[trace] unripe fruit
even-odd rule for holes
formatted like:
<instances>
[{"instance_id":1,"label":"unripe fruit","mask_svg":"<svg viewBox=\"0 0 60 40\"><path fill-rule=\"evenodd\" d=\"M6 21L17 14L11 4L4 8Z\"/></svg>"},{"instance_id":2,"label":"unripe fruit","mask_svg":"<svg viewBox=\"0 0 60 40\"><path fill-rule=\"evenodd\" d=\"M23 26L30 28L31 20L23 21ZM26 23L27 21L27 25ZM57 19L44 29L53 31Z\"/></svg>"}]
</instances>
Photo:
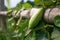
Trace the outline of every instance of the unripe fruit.
<instances>
[{"instance_id":1,"label":"unripe fruit","mask_svg":"<svg viewBox=\"0 0 60 40\"><path fill-rule=\"evenodd\" d=\"M44 12L44 8L42 6L39 11L37 12L39 13L35 13L31 18L29 22L29 23L28 27L31 28L35 27L42 18L42 16Z\"/></svg>"}]
</instances>

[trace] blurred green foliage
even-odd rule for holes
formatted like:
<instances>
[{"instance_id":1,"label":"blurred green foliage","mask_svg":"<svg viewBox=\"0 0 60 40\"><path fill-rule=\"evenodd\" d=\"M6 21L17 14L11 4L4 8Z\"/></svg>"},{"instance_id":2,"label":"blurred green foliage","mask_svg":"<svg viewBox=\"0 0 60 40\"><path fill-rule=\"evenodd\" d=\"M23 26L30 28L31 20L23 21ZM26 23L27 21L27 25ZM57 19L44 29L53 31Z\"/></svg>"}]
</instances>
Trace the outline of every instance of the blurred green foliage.
<instances>
[{"instance_id":1,"label":"blurred green foliage","mask_svg":"<svg viewBox=\"0 0 60 40\"><path fill-rule=\"evenodd\" d=\"M49 23L47 23L43 19L41 21L39 21L38 25L36 25L35 27L31 29L28 28L28 24L30 19L28 18L27 20L26 18L21 18L21 15L20 18L17 18L16 15L11 17L8 17L11 12L8 13L6 21L7 22L7 32L6 35L2 31L0 31L0 40L60 40L60 16L56 16L54 20L54 24L49 24ZM32 7L38 7L39 6L40 7L40 6L45 6L46 7L48 6L48 7L55 6L55 3L56 5L60 5L60 1L59 0L34 0L34 2L31 2L29 3L29 2L27 2L22 4L21 3L18 3L17 6L14 8L9 9L12 10L12 13L14 11L17 10L16 14L17 14L18 11L22 9L22 10L25 10L25 9L31 9ZM19 25L17 25L17 22L19 22ZM11 19L10 22L9 19ZM21 8L24 8L24 9ZM12 19L11 19L12 18ZM21 19L20 18L21 18ZM20 19L20 20L19 19ZM19 20L19 21L18 20ZM27 34L27 35L26 35Z\"/></svg>"}]
</instances>

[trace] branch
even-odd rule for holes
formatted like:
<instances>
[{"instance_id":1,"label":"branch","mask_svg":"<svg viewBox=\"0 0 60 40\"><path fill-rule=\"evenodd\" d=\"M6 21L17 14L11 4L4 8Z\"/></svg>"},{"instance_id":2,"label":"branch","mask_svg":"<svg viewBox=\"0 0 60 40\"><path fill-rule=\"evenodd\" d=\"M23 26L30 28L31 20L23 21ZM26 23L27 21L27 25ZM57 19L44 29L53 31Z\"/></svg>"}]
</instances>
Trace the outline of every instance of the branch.
<instances>
[{"instance_id":1,"label":"branch","mask_svg":"<svg viewBox=\"0 0 60 40\"><path fill-rule=\"evenodd\" d=\"M53 23L54 21L54 17L57 17L55 16L60 15L60 5L58 6L57 6L53 8L49 8L45 11L44 16L45 21L50 22L48 23Z\"/></svg>"},{"instance_id":2,"label":"branch","mask_svg":"<svg viewBox=\"0 0 60 40\"><path fill-rule=\"evenodd\" d=\"M60 15L60 6L55 6L57 7L51 8L46 9L46 10L43 17L45 18L43 19L47 22L52 23L54 22L54 17L58 15ZM21 16L25 18L30 18L35 14L33 13L37 13L39 10L39 8L33 8L29 10L25 10L16 15L17 16L17 17ZM7 15L7 11L4 12L6 14L2 14L4 13L2 11L1 13L2 15ZM15 15L13 11L12 13L11 13L13 17Z\"/></svg>"}]
</instances>

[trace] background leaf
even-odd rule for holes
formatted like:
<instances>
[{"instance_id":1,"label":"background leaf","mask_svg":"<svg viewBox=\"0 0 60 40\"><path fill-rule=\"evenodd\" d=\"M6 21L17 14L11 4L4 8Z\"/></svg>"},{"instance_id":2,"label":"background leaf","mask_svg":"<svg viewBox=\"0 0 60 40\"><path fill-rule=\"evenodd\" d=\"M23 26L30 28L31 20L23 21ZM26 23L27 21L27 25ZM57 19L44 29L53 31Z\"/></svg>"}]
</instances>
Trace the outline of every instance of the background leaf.
<instances>
[{"instance_id":1,"label":"background leaf","mask_svg":"<svg viewBox=\"0 0 60 40\"><path fill-rule=\"evenodd\" d=\"M60 16L59 15L55 17L54 20L54 24L58 27L60 27Z\"/></svg>"},{"instance_id":2,"label":"background leaf","mask_svg":"<svg viewBox=\"0 0 60 40\"><path fill-rule=\"evenodd\" d=\"M32 8L32 5L28 3L25 3L21 6L24 7L25 9L29 9Z\"/></svg>"}]
</instances>

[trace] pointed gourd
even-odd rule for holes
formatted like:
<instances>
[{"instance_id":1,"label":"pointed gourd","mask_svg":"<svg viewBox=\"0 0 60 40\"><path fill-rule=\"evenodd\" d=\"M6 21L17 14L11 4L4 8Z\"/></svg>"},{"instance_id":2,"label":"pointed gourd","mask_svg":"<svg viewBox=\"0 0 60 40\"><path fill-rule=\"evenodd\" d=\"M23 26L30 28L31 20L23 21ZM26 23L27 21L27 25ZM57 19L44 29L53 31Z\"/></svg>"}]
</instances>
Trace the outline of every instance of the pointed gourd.
<instances>
[{"instance_id":1,"label":"pointed gourd","mask_svg":"<svg viewBox=\"0 0 60 40\"><path fill-rule=\"evenodd\" d=\"M38 12L33 15L30 20L28 26L28 28L34 28L39 22L41 20L45 9L42 7L41 7Z\"/></svg>"}]
</instances>

